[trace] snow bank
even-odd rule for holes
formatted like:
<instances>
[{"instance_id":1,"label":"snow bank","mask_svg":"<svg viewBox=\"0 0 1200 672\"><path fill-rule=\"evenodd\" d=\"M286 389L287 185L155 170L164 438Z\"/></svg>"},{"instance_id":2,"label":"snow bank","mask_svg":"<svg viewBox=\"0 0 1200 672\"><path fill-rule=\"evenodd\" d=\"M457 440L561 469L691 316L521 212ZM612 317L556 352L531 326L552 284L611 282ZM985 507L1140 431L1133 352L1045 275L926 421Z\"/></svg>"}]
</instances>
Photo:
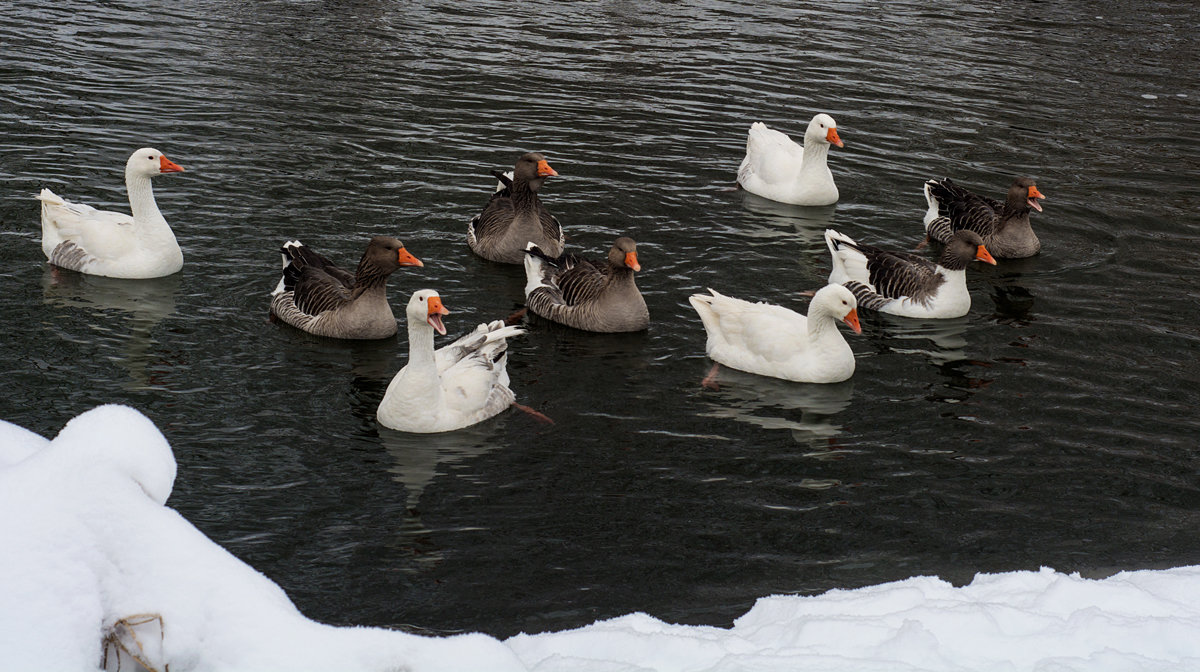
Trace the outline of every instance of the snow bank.
<instances>
[{"instance_id":1,"label":"snow bank","mask_svg":"<svg viewBox=\"0 0 1200 672\"><path fill-rule=\"evenodd\" d=\"M1049 570L979 576L960 589L935 578L922 577L854 590L835 590L815 597L774 596L761 599L729 629L668 624L643 614L632 614L569 631L518 636L503 642L481 634L434 639L375 628L339 628L304 618L277 585L218 546L164 504L173 487L176 465L167 441L148 419L128 407L102 406L73 419L52 442L9 423L0 422L0 640L4 670L98 670L110 635L155 669L176 671L315 671L750 672L859 671L1088 672L1200 670L1200 567L1121 573L1101 581ZM115 669L116 646L109 645L109 669Z\"/></svg>"}]
</instances>

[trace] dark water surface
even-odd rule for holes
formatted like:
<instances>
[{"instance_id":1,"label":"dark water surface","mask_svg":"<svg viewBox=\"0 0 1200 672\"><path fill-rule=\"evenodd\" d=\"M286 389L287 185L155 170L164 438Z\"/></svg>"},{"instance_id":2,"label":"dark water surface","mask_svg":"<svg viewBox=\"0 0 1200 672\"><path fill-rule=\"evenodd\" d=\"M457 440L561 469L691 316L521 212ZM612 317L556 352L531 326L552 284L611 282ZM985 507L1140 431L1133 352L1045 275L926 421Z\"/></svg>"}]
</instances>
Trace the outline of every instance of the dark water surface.
<instances>
[{"instance_id":1,"label":"dark water surface","mask_svg":"<svg viewBox=\"0 0 1200 672\"><path fill-rule=\"evenodd\" d=\"M1086 574L1200 563L1200 307L1200 127L1195 6L1190 3L877 4L764 2L210 2L15 2L0 12L0 299L2 418L52 436L69 418L101 402L129 403L152 417L171 441L181 468L170 504L215 540L280 583L306 614L323 621L511 634L569 627L637 610L680 623L727 624L761 595L854 587L926 573L964 582L976 572L1049 567ZM358 345L318 339L266 321L281 241L297 237L352 265L369 235L398 234L427 267L396 273L389 287L397 311L418 287L442 291L452 334L521 305L522 272L470 256L463 231L494 185L488 174L528 150L544 151L559 173L543 192L578 250L602 252L619 233L637 238L652 326L642 335L594 336L535 321L511 349L509 369L519 399L557 420L547 427L516 411L451 435L410 436L379 428L373 411L406 356L406 337ZM969 271L974 307L964 319L928 322L865 315L854 379L831 387L793 384L725 370L720 391L702 391L704 331L685 298L705 287L804 309L799 291L821 286L830 266L820 233L829 226L874 243L910 249L921 239L922 180L940 175L998 197L1016 173L1033 175L1048 198L1033 220L1045 246L1040 257ZM156 195L186 254L184 271L162 281L116 281L50 271L41 254L36 193L42 186L94 206L127 209L121 168L136 147L158 147L188 172L155 180ZM831 153L842 202L817 210L783 206L730 190L750 123L759 119L798 136L816 111L832 113L847 147Z\"/></svg>"}]
</instances>

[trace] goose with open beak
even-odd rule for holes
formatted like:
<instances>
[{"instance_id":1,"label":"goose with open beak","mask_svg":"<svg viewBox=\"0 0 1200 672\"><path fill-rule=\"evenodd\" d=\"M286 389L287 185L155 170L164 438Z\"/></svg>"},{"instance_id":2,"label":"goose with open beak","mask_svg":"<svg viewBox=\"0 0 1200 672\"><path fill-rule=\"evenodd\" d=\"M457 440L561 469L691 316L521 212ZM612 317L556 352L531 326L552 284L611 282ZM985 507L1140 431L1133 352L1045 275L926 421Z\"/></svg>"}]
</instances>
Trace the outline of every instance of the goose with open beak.
<instances>
[{"instance_id":1,"label":"goose with open beak","mask_svg":"<svg viewBox=\"0 0 1200 672\"><path fill-rule=\"evenodd\" d=\"M510 380L506 370L508 338L523 333L522 329L499 320L479 325L469 333L449 344L434 350L435 334L446 335L446 329L442 318L450 313L443 304L439 292L423 288L413 294L406 307L409 348L408 362L391 381L377 410L377 420L386 427L411 433L435 433L464 428L493 417L515 403L515 395L509 387Z\"/></svg>"},{"instance_id":2,"label":"goose with open beak","mask_svg":"<svg viewBox=\"0 0 1200 672\"><path fill-rule=\"evenodd\" d=\"M970 230L979 235L992 255L997 258L1025 258L1037 254L1042 246L1031 225L1030 218L1031 210L1042 211L1042 207L1038 201L1047 198L1040 192L1033 178L1022 177L1014 180L1003 203L987 197L975 194L953 183L950 179L928 180L923 187L929 208L923 220L927 238L946 244L957 230Z\"/></svg>"}]
</instances>

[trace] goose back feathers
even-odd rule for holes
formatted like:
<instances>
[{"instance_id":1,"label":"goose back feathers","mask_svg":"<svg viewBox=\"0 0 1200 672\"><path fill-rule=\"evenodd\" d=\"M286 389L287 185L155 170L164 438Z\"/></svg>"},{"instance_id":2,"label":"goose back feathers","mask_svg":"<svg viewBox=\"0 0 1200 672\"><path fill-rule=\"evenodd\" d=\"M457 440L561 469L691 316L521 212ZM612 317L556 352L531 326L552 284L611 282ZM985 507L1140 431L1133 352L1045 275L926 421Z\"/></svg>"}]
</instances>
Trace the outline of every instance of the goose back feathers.
<instances>
[{"instance_id":1,"label":"goose back feathers","mask_svg":"<svg viewBox=\"0 0 1200 672\"><path fill-rule=\"evenodd\" d=\"M1036 255L1040 250L1040 241L1033 230L1030 221L1030 210L1042 211L1037 199L1044 199L1032 178L1022 177L1013 181L1003 203L987 197L975 194L953 183L950 179L928 180L923 187L929 208L923 221L928 238L947 244L956 230L972 230L981 237L990 252L997 258L1022 258Z\"/></svg>"},{"instance_id":2,"label":"goose back feathers","mask_svg":"<svg viewBox=\"0 0 1200 672\"><path fill-rule=\"evenodd\" d=\"M965 269L973 259L995 264L979 235L969 231L956 232L936 263L910 253L887 250L860 243L830 228L825 233L825 239L832 258L832 268L829 283L844 285L853 292L860 307L905 317L947 318L965 315L970 309L970 296L966 286Z\"/></svg>"},{"instance_id":3,"label":"goose back feathers","mask_svg":"<svg viewBox=\"0 0 1200 672\"><path fill-rule=\"evenodd\" d=\"M861 333L854 294L841 285L828 285L814 294L807 316L783 307L762 302L755 303L722 295L710 289L710 294L695 294L688 299L701 318L707 333L706 351L709 357L718 363L751 373L799 382L832 383L844 381L853 374L855 367L853 352L836 326L836 321L842 321L857 333Z\"/></svg>"},{"instance_id":4,"label":"goose back feathers","mask_svg":"<svg viewBox=\"0 0 1200 672\"><path fill-rule=\"evenodd\" d=\"M573 254L550 255L531 243L526 251L526 303L530 311L544 318L582 330L611 333L640 331L648 327L649 315L645 301L635 283L634 273L641 269L637 256L635 240L621 236L614 243L604 260L586 259Z\"/></svg>"},{"instance_id":5,"label":"goose back feathers","mask_svg":"<svg viewBox=\"0 0 1200 672\"><path fill-rule=\"evenodd\" d=\"M540 153L526 153L519 158L510 179L502 173L492 172L500 182L499 188L491 197L481 213L472 219L468 226L467 240L472 251L483 258L502 263L522 264L526 245L531 241L549 255L556 256L562 253L565 237L559 222L542 203L537 193L547 179L558 174Z\"/></svg>"},{"instance_id":6,"label":"goose back feathers","mask_svg":"<svg viewBox=\"0 0 1200 672\"><path fill-rule=\"evenodd\" d=\"M391 337L397 332L396 321L386 295L386 280L391 274L402 266L423 266L422 262L407 251L398 239L378 235L370 240L354 274L339 268L331 260L298 241L289 241L282 246L283 276L272 294L271 313L283 321L314 335L346 339L375 339Z\"/></svg>"}]
</instances>

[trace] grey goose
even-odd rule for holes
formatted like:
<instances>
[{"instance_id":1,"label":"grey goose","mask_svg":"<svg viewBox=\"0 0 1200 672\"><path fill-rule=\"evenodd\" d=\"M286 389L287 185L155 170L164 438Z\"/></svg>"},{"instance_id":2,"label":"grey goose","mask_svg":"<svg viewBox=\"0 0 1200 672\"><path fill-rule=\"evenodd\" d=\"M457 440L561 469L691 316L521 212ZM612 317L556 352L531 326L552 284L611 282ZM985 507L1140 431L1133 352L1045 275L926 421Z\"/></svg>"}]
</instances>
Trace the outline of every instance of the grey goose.
<instances>
[{"instance_id":1,"label":"grey goose","mask_svg":"<svg viewBox=\"0 0 1200 672\"><path fill-rule=\"evenodd\" d=\"M383 339L397 334L396 321L386 295L387 277L403 266L423 266L422 262L407 251L401 241L393 237L377 236L370 240L354 273L346 271L299 241L289 241L282 246L283 276L272 293L271 314L284 322L314 335L344 339Z\"/></svg>"},{"instance_id":2,"label":"grey goose","mask_svg":"<svg viewBox=\"0 0 1200 672\"><path fill-rule=\"evenodd\" d=\"M480 257L502 263L523 264L525 246L531 241L550 256L562 254L565 238L561 225L541 202L538 192L548 178L558 174L540 153L531 152L521 156L516 163L511 178L497 173L501 185L492 195L480 214L476 215L468 224L467 240L471 250Z\"/></svg>"},{"instance_id":3,"label":"grey goose","mask_svg":"<svg viewBox=\"0 0 1200 672\"><path fill-rule=\"evenodd\" d=\"M649 314L645 301L635 282L634 273L641 270L634 239L620 236L614 243L604 260L587 259L573 254L549 255L531 242L526 252L526 304L529 311L546 319L579 329L604 333L641 331L649 326Z\"/></svg>"},{"instance_id":4,"label":"grey goose","mask_svg":"<svg viewBox=\"0 0 1200 672\"><path fill-rule=\"evenodd\" d=\"M928 180L923 187L929 208L923 220L928 239L947 244L956 230L970 230L979 235L993 256L999 258L1021 258L1033 256L1040 251L1041 244L1031 225L1030 218L1031 209L1041 212L1042 208L1037 199L1045 199L1032 178L1020 177L1011 184L1004 203L975 194L953 183L950 179Z\"/></svg>"}]
</instances>

